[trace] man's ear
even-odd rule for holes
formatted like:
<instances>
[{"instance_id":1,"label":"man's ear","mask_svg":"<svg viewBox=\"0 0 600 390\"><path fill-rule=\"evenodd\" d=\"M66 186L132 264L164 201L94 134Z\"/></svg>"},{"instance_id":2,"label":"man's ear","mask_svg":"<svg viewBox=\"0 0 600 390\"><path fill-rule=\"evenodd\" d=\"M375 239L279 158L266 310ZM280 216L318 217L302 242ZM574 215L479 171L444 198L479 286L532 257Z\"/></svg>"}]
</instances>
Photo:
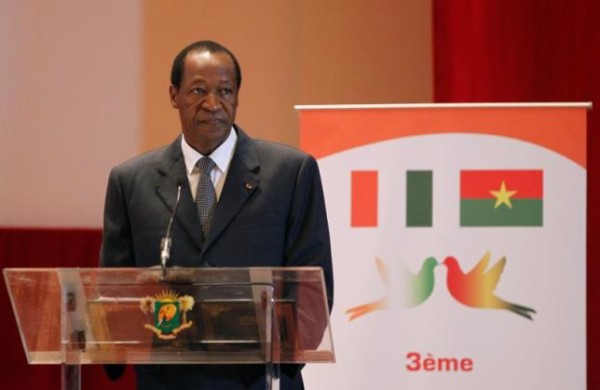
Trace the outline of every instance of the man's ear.
<instances>
[{"instance_id":1,"label":"man's ear","mask_svg":"<svg viewBox=\"0 0 600 390\"><path fill-rule=\"evenodd\" d=\"M175 86L171 85L170 84L169 90L170 100L172 107L177 109L178 107L176 98L178 91L178 90Z\"/></svg>"}]
</instances>

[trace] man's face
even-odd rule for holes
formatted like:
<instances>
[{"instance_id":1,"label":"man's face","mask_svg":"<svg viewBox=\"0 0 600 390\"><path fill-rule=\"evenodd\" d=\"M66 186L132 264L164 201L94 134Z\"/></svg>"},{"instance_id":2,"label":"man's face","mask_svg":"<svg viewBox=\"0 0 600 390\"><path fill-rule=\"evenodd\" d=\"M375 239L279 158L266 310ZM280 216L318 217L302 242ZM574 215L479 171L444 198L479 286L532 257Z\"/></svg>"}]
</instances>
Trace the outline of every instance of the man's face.
<instances>
[{"instance_id":1,"label":"man's face","mask_svg":"<svg viewBox=\"0 0 600 390\"><path fill-rule=\"evenodd\" d=\"M183 133L188 144L204 155L208 155L222 143L228 136L235 118L238 101L238 88L234 66L230 57L225 53L213 53L205 52L192 52L187 55L180 88L170 86L170 93L171 103L174 108L178 109Z\"/></svg>"}]
</instances>

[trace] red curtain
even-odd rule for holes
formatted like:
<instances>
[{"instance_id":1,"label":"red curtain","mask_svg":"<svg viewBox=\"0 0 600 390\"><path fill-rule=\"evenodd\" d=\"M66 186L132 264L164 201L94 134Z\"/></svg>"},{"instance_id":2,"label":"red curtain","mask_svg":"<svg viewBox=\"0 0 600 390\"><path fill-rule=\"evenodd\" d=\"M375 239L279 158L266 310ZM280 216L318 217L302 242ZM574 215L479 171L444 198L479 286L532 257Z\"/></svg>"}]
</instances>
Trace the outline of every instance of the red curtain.
<instances>
[{"instance_id":1,"label":"red curtain","mask_svg":"<svg viewBox=\"0 0 600 390\"><path fill-rule=\"evenodd\" d=\"M101 240L101 229L26 229L0 228L0 268L35 267L97 267L98 259ZM0 334L0 342L4 359L0 367L1 389L60 389L61 375L59 366L28 365L10 303L3 277L0 283L0 307L4 308L5 315ZM111 383L104 374L102 367L88 365L83 367L82 378L82 389L135 389L135 379L131 369L127 370L124 378L117 382Z\"/></svg>"},{"instance_id":2,"label":"red curtain","mask_svg":"<svg viewBox=\"0 0 600 390\"><path fill-rule=\"evenodd\" d=\"M512 0L494 1L472 0L433 0L434 62L435 102L573 102L592 101L595 108L588 115L588 172L587 319L588 371L588 389L600 389L600 371L593 369L600 360L600 332L595 331L600 327L600 311L597 303L600 297L600 285L594 282L600 277L600 265L593 260L600 258L600 201L598 197L600 182L600 155L595 153L600 147L600 3L596 0ZM564 362L571 365L577 362Z\"/></svg>"}]
</instances>

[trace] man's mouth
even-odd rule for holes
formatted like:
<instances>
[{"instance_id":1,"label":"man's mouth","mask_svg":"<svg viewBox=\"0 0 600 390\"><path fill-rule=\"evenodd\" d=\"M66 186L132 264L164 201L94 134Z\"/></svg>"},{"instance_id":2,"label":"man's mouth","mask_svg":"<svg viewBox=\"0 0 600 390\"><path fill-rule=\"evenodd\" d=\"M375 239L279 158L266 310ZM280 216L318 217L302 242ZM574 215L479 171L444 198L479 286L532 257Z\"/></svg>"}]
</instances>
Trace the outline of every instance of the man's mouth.
<instances>
[{"instance_id":1,"label":"man's mouth","mask_svg":"<svg viewBox=\"0 0 600 390\"><path fill-rule=\"evenodd\" d=\"M201 124L213 125L220 124L224 122L222 119L216 118L207 118L205 119L200 119L198 122Z\"/></svg>"}]
</instances>

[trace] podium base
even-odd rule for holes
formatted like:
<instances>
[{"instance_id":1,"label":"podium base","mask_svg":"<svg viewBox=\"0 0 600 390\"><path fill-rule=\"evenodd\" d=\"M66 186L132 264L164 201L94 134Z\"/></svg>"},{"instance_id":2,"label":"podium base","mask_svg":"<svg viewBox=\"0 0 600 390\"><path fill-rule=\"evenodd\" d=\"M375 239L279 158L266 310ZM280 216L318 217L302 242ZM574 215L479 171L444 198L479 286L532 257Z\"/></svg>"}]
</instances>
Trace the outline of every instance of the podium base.
<instances>
[{"instance_id":1,"label":"podium base","mask_svg":"<svg viewBox=\"0 0 600 390\"><path fill-rule=\"evenodd\" d=\"M61 364L61 390L81 390L81 365L77 365Z\"/></svg>"}]
</instances>

